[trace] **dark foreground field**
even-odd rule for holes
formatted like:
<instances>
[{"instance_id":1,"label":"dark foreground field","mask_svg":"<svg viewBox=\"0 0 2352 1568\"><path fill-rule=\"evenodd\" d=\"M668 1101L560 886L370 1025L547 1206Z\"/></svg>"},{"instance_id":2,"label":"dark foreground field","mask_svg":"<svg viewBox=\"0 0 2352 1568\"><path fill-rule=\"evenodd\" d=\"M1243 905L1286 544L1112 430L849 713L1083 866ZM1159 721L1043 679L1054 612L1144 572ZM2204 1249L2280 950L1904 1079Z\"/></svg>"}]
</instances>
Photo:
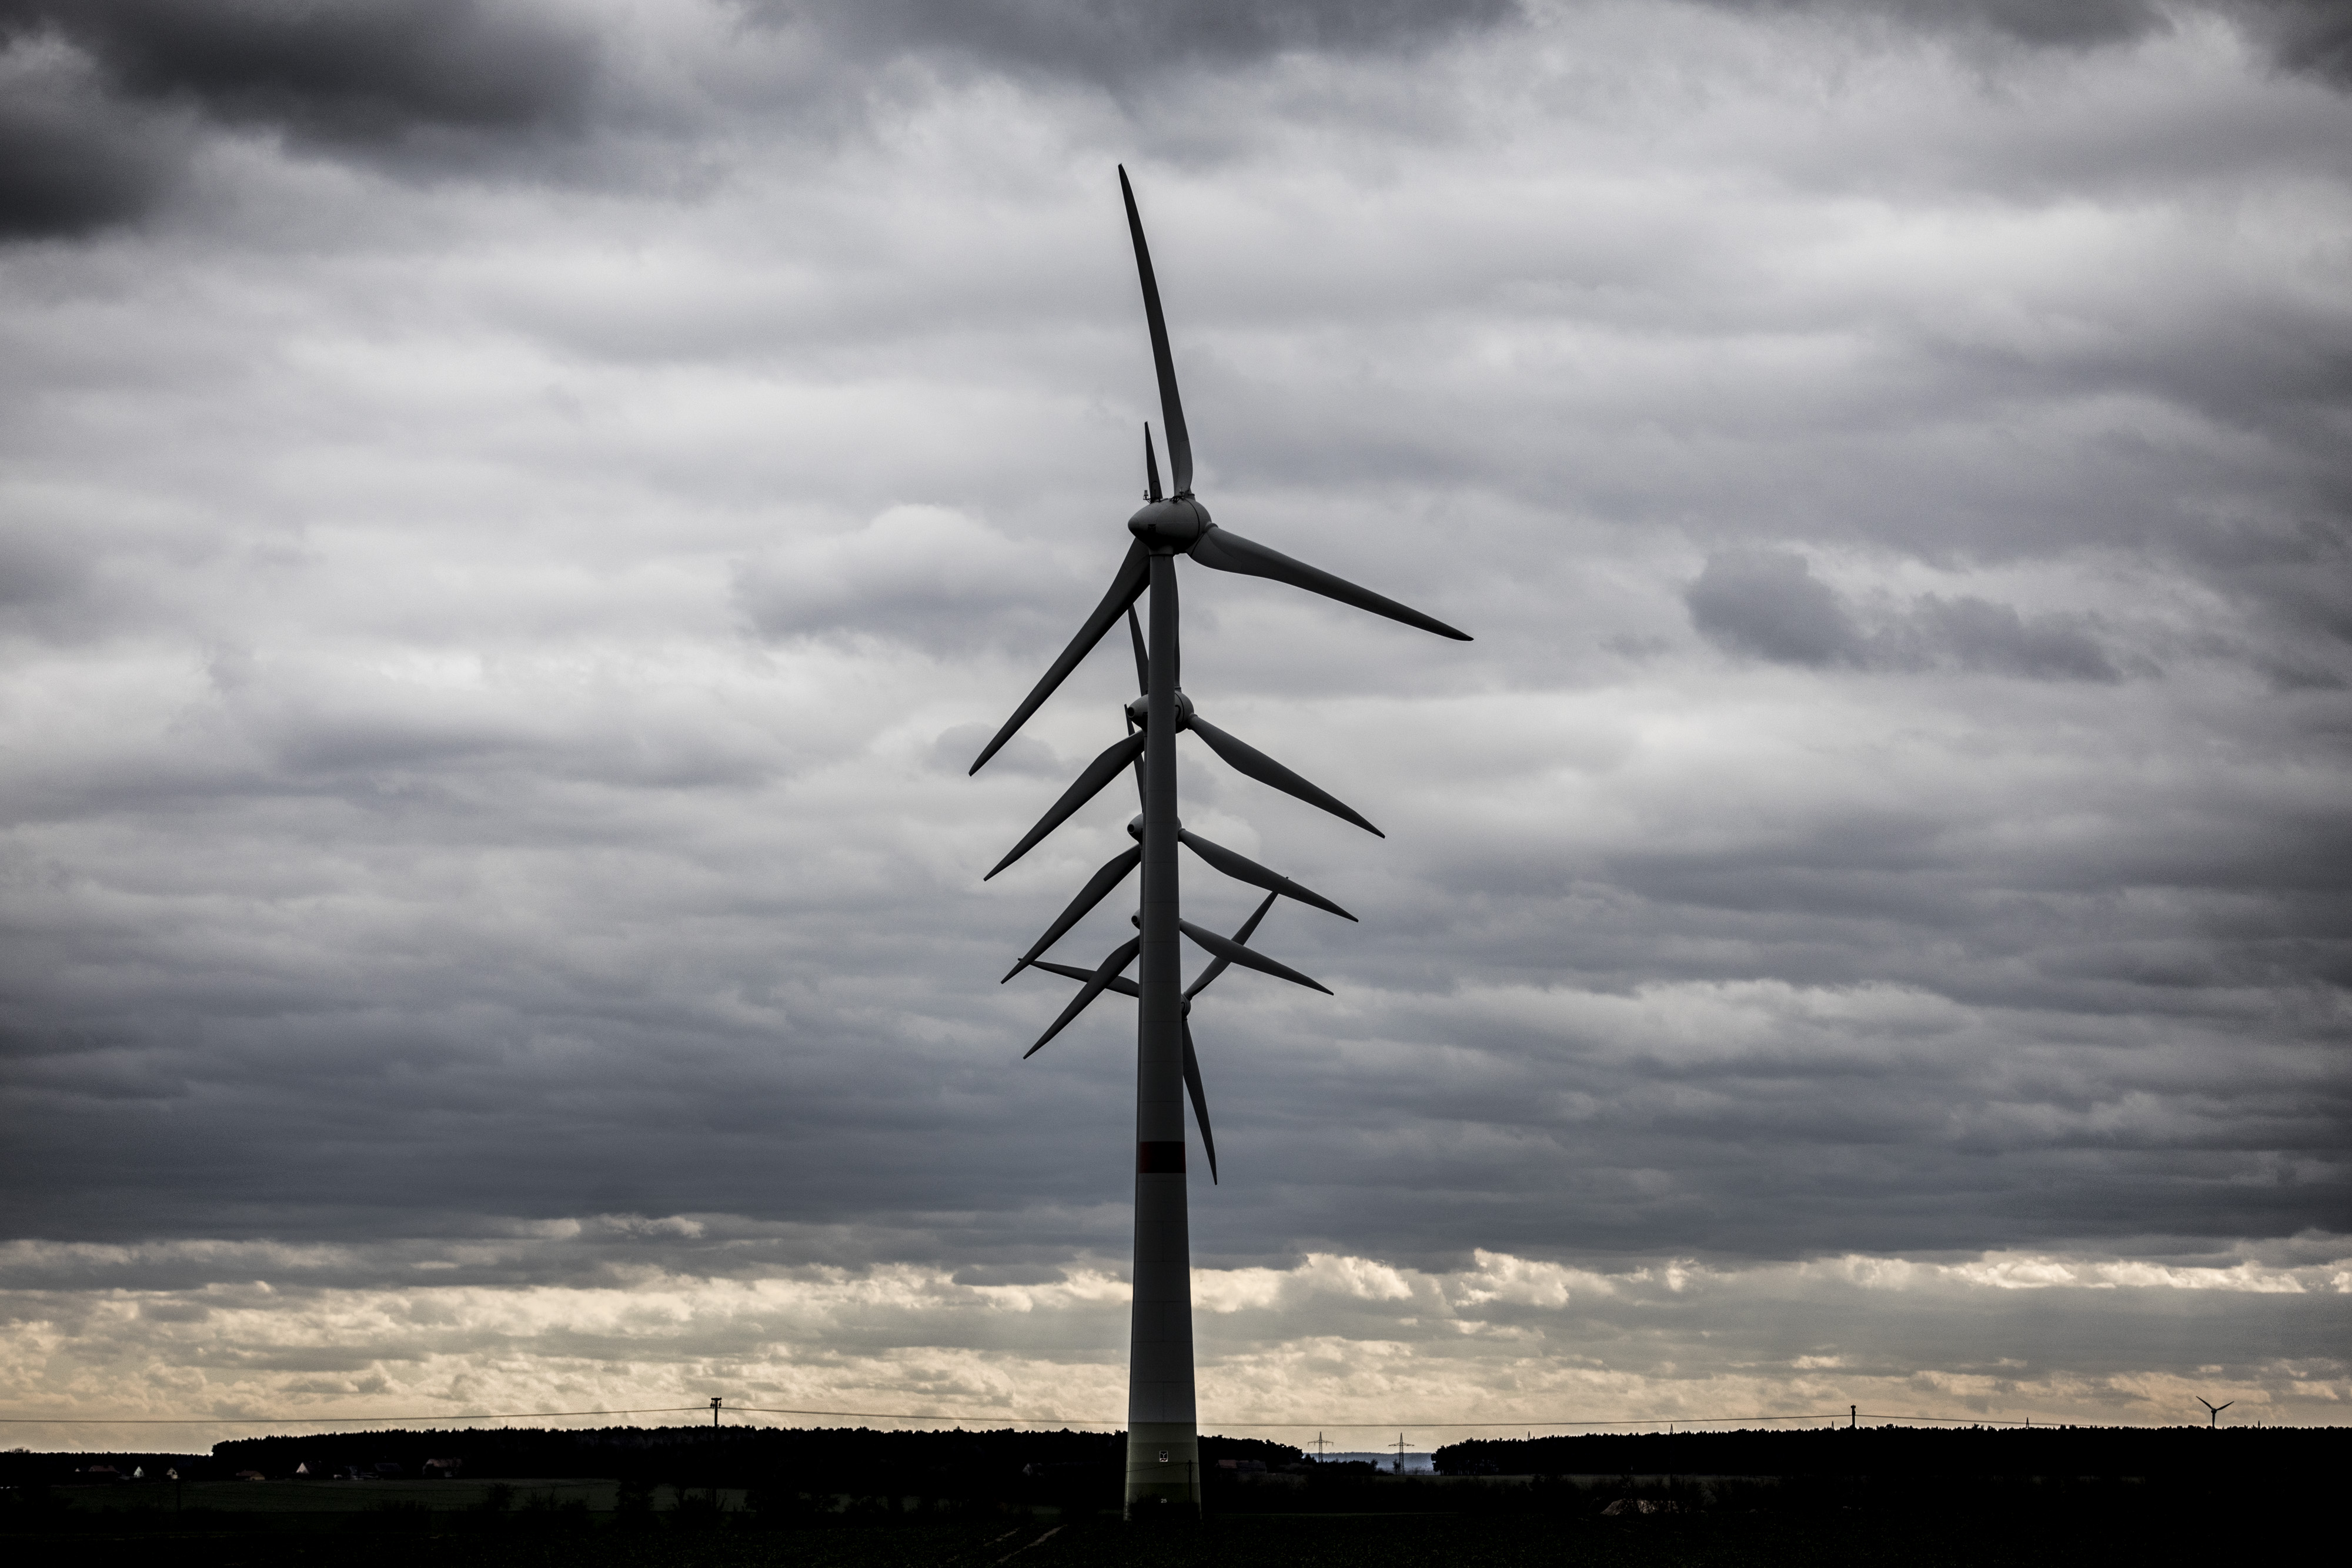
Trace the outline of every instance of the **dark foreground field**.
<instances>
[{"instance_id":1,"label":"dark foreground field","mask_svg":"<svg viewBox=\"0 0 2352 1568\"><path fill-rule=\"evenodd\" d=\"M19 1535L0 1543L19 1568L141 1563L212 1568L397 1563L552 1565L610 1568L1069 1568L1133 1564L1137 1568L1415 1568L1446 1563L1509 1568L1521 1564L1662 1565L1805 1564L2090 1564L2189 1562L2219 1548L2231 1556L2287 1544L2289 1520L2250 1517L2251 1510L2190 1521L2163 1507L2087 1510L2070 1518L2015 1511L1807 1516L1721 1513L1574 1519L1442 1515L1240 1516L1171 1530L1137 1529L1112 1519L750 1529L743 1521L626 1527L584 1521L537 1528L518 1521L500 1531L432 1528L429 1518L382 1516L320 1529L257 1529L226 1519L188 1528Z\"/></svg>"},{"instance_id":2,"label":"dark foreground field","mask_svg":"<svg viewBox=\"0 0 2352 1568\"><path fill-rule=\"evenodd\" d=\"M1297 1450L1248 1439L1204 1438L1207 1520L1184 1526L1126 1525L1116 1517L1122 1451L1116 1435L1022 1432L932 1434L694 1429L331 1434L223 1443L208 1455L0 1454L0 1555L14 1568L104 1568L118 1563L211 1568L383 1563L850 1568L1043 1568L1101 1564L1159 1568L1568 1564L2085 1565L2237 1561L2332 1535L2352 1431L2081 1429L1942 1432L1885 1427L1846 1432L1704 1434L1462 1444L1440 1451L1437 1477L1383 1476L1368 1465L1315 1465Z\"/></svg>"}]
</instances>

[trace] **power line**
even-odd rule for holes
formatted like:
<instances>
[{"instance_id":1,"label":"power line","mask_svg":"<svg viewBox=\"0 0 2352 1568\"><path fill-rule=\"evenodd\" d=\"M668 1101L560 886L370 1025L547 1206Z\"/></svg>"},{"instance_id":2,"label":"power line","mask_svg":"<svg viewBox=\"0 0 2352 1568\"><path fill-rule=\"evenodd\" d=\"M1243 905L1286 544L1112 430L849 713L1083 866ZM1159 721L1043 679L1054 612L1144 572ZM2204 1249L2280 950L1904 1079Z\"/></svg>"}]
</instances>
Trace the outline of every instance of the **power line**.
<instances>
[{"instance_id":1,"label":"power line","mask_svg":"<svg viewBox=\"0 0 2352 1568\"><path fill-rule=\"evenodd\" d=\"M730 1406L730 1410L748 1413L823 1417L984 1423L1024 1420L1043 1424L1125 1427L1123 1420L1049 1415L1021 1416L1000 1413L988 1415L914 1413L805 1409Z\"/></svg>"},{"instance_id":2,"label":"power line","mask_svg":"<svg viewBox=\"0 0 2352 1568\"><path fill-rule=\"evenodd\" d=\"M1991 1427L2032 1427L2037 1424L2031 1418L2016 1419L2000 1419L1979 1416L1954 1416L1881 1414L1874 1412L1873 1420L1909 1421ZM2042 1422L2043 1427L2055 1428L2056 1424Z\"/></svg>"}]
</instances>

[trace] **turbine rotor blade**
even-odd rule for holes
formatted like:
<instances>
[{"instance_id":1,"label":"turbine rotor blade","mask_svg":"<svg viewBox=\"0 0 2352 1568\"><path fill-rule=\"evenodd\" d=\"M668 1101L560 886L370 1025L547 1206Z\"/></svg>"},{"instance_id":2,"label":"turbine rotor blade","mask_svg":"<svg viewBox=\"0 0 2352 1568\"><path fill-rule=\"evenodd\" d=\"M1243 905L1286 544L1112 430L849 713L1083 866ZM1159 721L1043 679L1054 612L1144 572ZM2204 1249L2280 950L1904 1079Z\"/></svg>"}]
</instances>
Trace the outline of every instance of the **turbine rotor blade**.
<instances>
[{"instance_id":1,"label":"turbine rotor blade","mask_svg":"<svg viewBox=\"0 0 2352 1568\"><path fill-rule=\"evenodd\" d=\"M1083 982L1092 981L1093 972L1081 967L1040 959L1032 966L1061 977ZM1118 976L1106 981L1105 989L1139 999L1139 987L1136 981Z\"/></svg>"},{"instance_id":2,"label":"turbine rotor blade","mask_svg":"<svg viewBox=\"0 0 2352 1568\"><path fill-rule=\"evenodd\" d=\"M1098 755L1022 841L982 879L987 881L1011 865L1089 800L1143 751L1147 737L1139 731L1115 743Z\"/></svg>"},{"instance_id":3,"label":"turbine rotor blade","mask_svg":"<svg viewBox=\"0 0 2352 1568\"><path fill-rule=\"evenodd\" d=\"M1108 591L1066 647L972 764L967 774L974 774L1007 742L1100 640L1111 623L1138 599L1150 580L1149 552L1139 539L1133 542Z\"/></svg>"},{"instance_id":4,"label":"turbine rotor blade","mask_svg":"<svg viewBox=\"0 0 2352 1568\"><path fill-rule=\"evenodd\" d=\"M1183 497L1192 491L1192 465L1188 432L1181 404L1156 278L1139 213L1124 165L1119 166L1119 178L1143 294L1163 417L1163 427L1170 447L1171 478L1174 494Z\"/></svg>"},{"instance_id":5,"label":"turbine rotor blade","mask_svg":"<svg viewBox=\"0 0 2352 1568\"><path fill-rule=\"evenodd\" d=\"M1196 711L1187 725L1226 763L1245 775L1315 806L1382 838L1385 834L1358 812L1247 744L1202 719Z\"/></svg>"},{"instance_id":6,"label":"turbine rotor blade","mask_svg":"<svg viewBox=\"0 0 2352 1568\"><path fill-rule=\"evenodd\" d=\"M1233 851L1205 840L1180 828L1178 839L1209 865L1232 878L1290 897L1353 922L1358 918L1335 903Z\"/></svg>"},{"instance_id":7,"label":"turbine rotor blade","mask_svg":"<svg viewBox=\"0 0 2352 1568\"><path fill-rule=\"evenodd\" d=\"M1230 967L1231 959L1218 956L1183 993L1183 999L1188 1003ZM1245 943L1276 903L1277 894L1271 892L1232 938L1234 943Z\"/></svg>"},{"instance_id":8,"label":"turbine rotor blade","mask_svg":"<svg viewBox=\"0 0 2352 1568\"><path fill-rule=\"evenodd\" d=\"M1329 989L1312 978L1236 942L1181 919L1178 925L1183 934L1213 956L1227 958L1232 962L1330 995Z\"/></svg>"},{"instance_id":9,"label":"turbine rotor blade","mask_svg":"<svg viewBox=\"0 0 2352 1568\"><path fill-rule=\"evenodd\" d=\"M1118 885L1140 862L1140 845L1121 852L1098 869L1047 930L1021 958L999 984L1006 982L1033 963Z\"/></svg>"},{"instance_id":10,"label":"turbine rotor blade","mask_svg":"<svg viewBox=\"0 0 2352 1568\"><path fill-rule=\"evenodd\" d=\"M1135 608L1130 604L1127 612L1127 618L1137 670L1139 695L1149 696L1149 657L1145 640ZM1142 755L1139 754L1134 762L1133 768L1139 810L1145 794L1145 764ZM1131 709L1124 711L1130 732L1139 727Z\"/></svg>"},{"instance_id":11,"label":"turbine rotor blade","mask_svg":"<svg viewBox=\"0 0 2352 1568\"><path fill-rule=\"evenodd\" d=\"M1085 986L1056 1019L1024 1055L1024 1061L1033 1055L1059 1032L1093 1001L1134 959L1139 950L1140 937L1124 944L1107 957L1098 968L1087 977Z\"/></svg>"},{"instance_id":12,"label":"turbine rotor blade","mask_svg":"<svg viewBox=\"0 0 2352 1568\"><path fill-rule=\"evenodd\" d=\"M1147 471L1147 501L1157 502L1163 499L1156 459L1153 448L1150 425L1147 420L1144 428L1144 439Z\"/></svg>"},{"instance_id":13,"label":"turbine rotor blade","mask_svg":"<svg viewBox=\"0 0 2352 1568\"><path fill-rule=\"evenodd\" d=\"M1213 1186L1218 1182L1216 1155L1196 1052L1187 1019L1182 1021L1183 1067L1186 1085L1212 1173Z\"/></svg>"},{"instance_id":14,"label":"turbine rotor blade","mask_svg":"<svg viewBox=\"0 0 2352 1568\"><path fill-rule=\"evenodd\" d=\"M1214 570L1270 579L1454 640L1472 641L1469 635L1428 615L1211 524L1193 543L1190 552L1193 559Z\"/></svg>"}]
</instances>

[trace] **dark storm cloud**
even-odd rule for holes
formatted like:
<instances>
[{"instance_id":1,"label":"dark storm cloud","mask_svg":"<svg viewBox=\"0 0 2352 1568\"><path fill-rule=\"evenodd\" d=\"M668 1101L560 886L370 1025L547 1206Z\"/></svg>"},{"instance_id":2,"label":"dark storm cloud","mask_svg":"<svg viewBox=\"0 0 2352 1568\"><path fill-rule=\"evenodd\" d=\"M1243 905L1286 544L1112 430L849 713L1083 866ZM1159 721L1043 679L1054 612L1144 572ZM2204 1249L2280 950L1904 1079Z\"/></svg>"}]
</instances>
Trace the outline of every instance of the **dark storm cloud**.
<instances>
[{"instance_id":1,"label":"dark storm cloud","mask_svg":"<svg viewBox=\"0 0 2352 1568\"><path fill-rule=\"evenodd\" d=\"M170 125L113 100L81 62L23 46L0 54L0 239L84 235L141 214L170 187L182 161L169 136Z\"/></svg>"},{"instance_id":2,"label":"dark storm cloud","mask_svg":"<svg viewBox=\"0 0 2352 1568\"><path fill-rule=\"evenodd\" d=\"M1820 667L1838 664L1912 671L1947 664L1964 669L2042 679L2116 681L2118 670L2080 616L2022 616L2015 608L1969 595L1950 599L1928 593L1867 616L1832 585L1813 576L1803 555L1752 549L1714 553L1684 596L1697 631L1728 652L1780 663Z\"/></svg>"},{"instance_id":3,"label":"dark storm cloud","mask_svg":"<svg viewBox=\"0 0 2352 1568\"><path fill-rule=\"evenodd\" d=\"M332 4L286 0L0 0L0 26L14 45L54 36L87 54L124 99L186 103L224 120L264 123L327 141L362 146L397 142L421 128L509 131L562 123L580 112L596 58L589 40L549 13L496 0L373 0Z\"/></svg>"},{"instance_id":4,"label":"dark storm cloud","mask_svg":"<svg viewBox=\"0 0 2352 1568\"><path fill-rule=\"evenodd\" d=\"M2248 0L2249 15L2271 40L2277 61L2287 69L2320 77L2339 87L2352 89L2352 13L2334 0Z\"/></svg>"},{"instance_id":5,"label":"dark storm cloud","mask_svg":"<svg viewBox=\"0 0 2352 1568\"><path fill-rule=\"evenodd\" d=\"M1888 20L1935 30L1979 29L2034 45L2073 47L2097 45L2138 37L2167 26L2167 9L2158 0L1701 0L1727 9L1814 14Z\"/></svg>"},{"instance_id":6,"label":"dark storm cloud","mask_svg":"<svg viewBox=\"0 0 2352 1568\"><path fill-rule=\"evenodd\" d=\"M523 0L0 0L0 42L12 88L0 128L0 237L76 236L142 215L171 188L186 153L187 120L277 131L319 151L429 170L476 169L507 152L588 130L607 47L592 20ZM856 99L860 76L899 56L961 56L1002 67L1119 82L1175 67L1232 65L1289 50L1347 52L1424 46L1517 14L1515 0L1287 0L1283 4L1094 5L1076 0L1006 0L970 5L899 0L882 5L751 5L748 13L775 26L806 30L830 61L815 79L790 71L772 89L788 96Z\"/></svg>"},{"instance_id":7,"label":"dark storm cloud","mask_svg":"<svg viewBox=\"0 0 2352 1568\"><path fill-rule=\"evenodd\" d=\"M341 152L462 162L500 140L577 127L596 72L596 47L582 29L547 12L498 0L366 0L329 5L302 0L0 0L0 39L16 89L0 123L0 231L15 236L76 235L142 214L167 190L185 151L188 120L268 129Z\"/></svg>"},{"instance_id":8,"label":"dark storm cloud","mask_svg":"<svg viewBox=\"0 0 2352 1568\"><path fill-rule=\"evenodd\" d=\"M2114 42L2138 37L2165 25L2165 11L2156 0L1700 0L1726 10L1810 14L1857 19L1888 20L1937 30L1980 29L2033 45L2077 47Z\"/></svg>"},{"instance_id":9,"label":"dark storm cloud","mask_svg":"<svg viewBox=\"0 0 2352 1568\"><path fill-rule=\"evenodd\" d=\"M1342 53L1420 47L1469 29L1493 26L1519 14L1518 0L878 0L872 4L797 4L785 0L760 7L768 16L816 16L869 48L951 49L995 63L1118 83L1181 65L1244 63L1286 51Z\"/></svg>"},{"instance_id":10,"label":"dark storm cloud","mask_svg":"<svg viewBox=\"0 0 2352 1568\"><path fill-rule=\"evenodd\" d=\"M1727 10L1804 14L1859 21L1891 22L1936 33L1978 33L2034 47L2080 48L2130 41L2168 27L2176 13L2158 0L1698 0ZM2189 0L2192 6L2229 17L2265 47L2278 68L2352 88L2352 14L2335 0Z\"/></svg>"},{"instance_id":11,"label":"dark storm cloud","mask_svg":"<svg viewBox=\"0 0 2352 1568\"><path fill-rule=\"evenodd\" d=\"M744 563L737 570L735 593L745 616L761 636L775 639L821 635L890 640L936 652L964 653L984 643L1034 643L1067 621L1066 604L1084 591L1083 580L1034 544L1019 544L995 529L956 512L934 507L899 507L886 513L855 532L813 539Z\"/></svg>"},{"instance_id":12,"label":"dark storm cloud","mask_svg":"<svg viewBox=\"0 0 2352 1568\"><path fill-rule=\"evenodd\" d=\"M2345 679L2334 653L2352 643L2352 521L2339 516L2333 518L2305 518L2281 527L2217 524L2185 538L2181 551L2201 576L2232 599L2252 608L2247 656L2285 685L2341 686Z\"/></svg>"}]
</instances>

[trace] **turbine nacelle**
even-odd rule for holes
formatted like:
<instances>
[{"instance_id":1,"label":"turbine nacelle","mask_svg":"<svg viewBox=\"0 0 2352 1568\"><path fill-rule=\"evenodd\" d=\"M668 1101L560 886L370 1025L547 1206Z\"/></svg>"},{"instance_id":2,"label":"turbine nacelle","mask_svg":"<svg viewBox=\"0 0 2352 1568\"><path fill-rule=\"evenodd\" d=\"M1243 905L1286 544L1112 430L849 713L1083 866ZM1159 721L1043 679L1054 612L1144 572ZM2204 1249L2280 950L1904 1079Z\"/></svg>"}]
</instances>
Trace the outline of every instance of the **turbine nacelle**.
<instances>
[{"instance_id":1,"label":"turbine nacelle","mask_svg":"<svg viewBox=\"0 0 2352 1568\"><path fill-rule=\"evenodd\" d=\"M1131 533L1155 553L1185 553L1205 533L1214 527L1206 509L1187 492L1168 498L1151 500L1131 517L1127 525Z\"/></svg>"},{"instance_id":2,"label":"turbine nacelle","mask_svg":"<svg viewBox=\"0 0 2352 1568\"><path fill-rule=\"evenodd\" d=\"M1129 701L1125 711L1129 721L1139 730L1147 726L1149 703L1148 695L1139 695ZM1189 698L1179 690L1174 698L1178 718L1177 728L1180 732L1190 727L1195 708Z\"/></svg>"}]
</instances>

